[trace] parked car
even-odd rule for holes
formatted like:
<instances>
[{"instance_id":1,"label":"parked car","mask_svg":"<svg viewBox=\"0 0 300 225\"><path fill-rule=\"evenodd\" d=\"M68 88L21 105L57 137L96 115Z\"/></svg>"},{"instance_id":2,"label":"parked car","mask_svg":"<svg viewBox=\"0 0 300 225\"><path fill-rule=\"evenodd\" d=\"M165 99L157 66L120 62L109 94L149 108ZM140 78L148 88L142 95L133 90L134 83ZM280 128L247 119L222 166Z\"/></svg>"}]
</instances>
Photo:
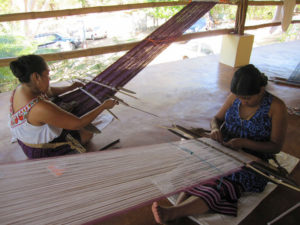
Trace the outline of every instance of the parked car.
<instances>
[{"instance_id":1,"label":"parked car","mask_svg":"<svg viewBox=\"0 0 300 225\"><path fill-rule=\"evenodd\" d=\"M202 17L203 18L201 18L196 22L187 30L186 29L185 33L191 33L198 32L202 30L205 30L206 26L207 26L206 19Z\"/></svg>"},{"instance_id":2,"label":"parked car","mask_svg":"<svg viewBox=\"0 0 300 225\"><path fill-rule=\"evenodd\" d=\"M87 28L85 33L86 39L93 39L91 40L100 39L107 38L107 31L103 28L99 26L95 27L91 27Z\"/></svg>"},{"instance_id":3,"label":"parked car","mask_svg":"<svg viewBox=\"0 0 300 225\"><path fill-rule=\"evenodd\" d=\"M38 44L38 48L47 48L58 49L69 50L73 50L81 46L81 41L78 39L76 39L68 37L64 37L61 35L57 33L42 33L44 34L39 34L34 37Z\"/></svg>"}]
</instances>

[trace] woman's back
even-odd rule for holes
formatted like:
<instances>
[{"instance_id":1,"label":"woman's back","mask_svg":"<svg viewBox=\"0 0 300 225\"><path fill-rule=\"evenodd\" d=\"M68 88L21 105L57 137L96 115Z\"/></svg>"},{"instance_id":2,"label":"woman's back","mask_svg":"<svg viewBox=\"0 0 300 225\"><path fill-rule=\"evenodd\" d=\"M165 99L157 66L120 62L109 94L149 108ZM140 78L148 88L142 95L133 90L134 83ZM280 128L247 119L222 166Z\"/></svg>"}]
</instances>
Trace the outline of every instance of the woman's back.
<instances>
[{"instance_id":1,"label":"woman's back","mask_svg":"<svg viewBox=\"0 0 300 225\"><path fill-rule=\"evenodd\" d=\"M39 96L29 100L27 99L31 98L25 95L23 96L19 86L13 93L11 97L10 108L10 126L13 137L25 143L34 144L40 144L47 143L51 141L60 135L62 131L62 128L58 128L47 124L40 125L36 125L32 124L28 121L28 116L33 108L41 101L42 101L42 97ZM23 103L27 101L29 103Z\"/></svg>"}]
</instances>

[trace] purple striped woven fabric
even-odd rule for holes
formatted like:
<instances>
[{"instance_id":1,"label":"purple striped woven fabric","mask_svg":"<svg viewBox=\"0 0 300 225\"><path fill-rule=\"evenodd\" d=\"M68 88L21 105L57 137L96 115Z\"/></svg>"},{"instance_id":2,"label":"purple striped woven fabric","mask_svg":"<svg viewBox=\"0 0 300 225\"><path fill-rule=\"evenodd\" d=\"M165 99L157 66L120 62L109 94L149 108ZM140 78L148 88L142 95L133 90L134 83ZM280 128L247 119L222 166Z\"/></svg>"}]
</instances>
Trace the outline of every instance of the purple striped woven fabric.
<instances>
[{"instance_id":1,"label":"purple striped woven fabric","mask_svg":"<svg viewBox=\"0 0 300 225\"><path fill-rule=\"evenodd\" d=\"M223 179L222 181L216 180L208 182L204 184L199 185L187 190L187 193L201 198L205 201L209 208L214 212L233 216L237 216L237 206L238 200L241 196L241 192L236 183L229 180ZM221 185L219 187L220 181Z\"/></svg>"},{"instance_id":2,"label":"purple striped woven fabric","mask_svg":"<svg viewBox=\"0 0 300 225\"><path fill-rule=\"evenodd\" d=\"M144 68L159 54L166 48L176 39L179 37L191 26L206 13L217 3L214 2L191 2L179 12L147 37L114 63L101 73L94 78L94 80L115 87L122 87L127 83ZM80 104L71 112L78 116L81 116L95 108L98 104L97 102L79 90L77 90L61 97L64 102L76 101ZM89 83L85 85L84 89L99 99L101 102L109 98L107 95L113 95L116 93L110 89L102 87L93 83Z\"/></svg>"}]
</instances>

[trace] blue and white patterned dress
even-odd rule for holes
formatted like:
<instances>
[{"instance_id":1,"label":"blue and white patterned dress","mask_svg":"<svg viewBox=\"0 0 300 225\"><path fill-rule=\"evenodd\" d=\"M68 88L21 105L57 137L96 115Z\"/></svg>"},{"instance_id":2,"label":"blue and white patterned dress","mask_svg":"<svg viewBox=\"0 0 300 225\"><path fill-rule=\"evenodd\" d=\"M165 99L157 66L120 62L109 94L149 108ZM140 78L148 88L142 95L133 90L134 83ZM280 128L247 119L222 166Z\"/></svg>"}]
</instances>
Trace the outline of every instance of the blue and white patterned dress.
<instances>
[{"instance_id":1,"label":"blue and white patterned dress","mask_svg":"<svg viewBox=\"0 0 300 225\"><path fill-rule=\"evenodd\" d=\"M240 118L239 111L241 101L237 98L232 105L227 111L225 115L225 121L222 127L221 131L225 142L229 141L230 139L237 138L246 138L255 141L261 142L270 141L271 131L272 127L272 123L271 119L268 115L272 101L272 95L266 92L262 100L260 107L252 117L248 120L244 120ZM244 150L265 160L273 156L270 154L265 154L259 153L249 150Z\"/></svg>"},{"instance_id":2,"label":"blue and white patterned dress","mask_svg":"<svg viewBox=\"0 0 300 225\"><path fill-rule=\"evenodd\" d=\"M224 177L223 180L219 179L202 184L188 190L187 193L200 197L204 200L212 211L223 214L237 216L237 203L239 198L243 192L262 192L264 189L268 181L263 177L252 171L244 167L240 170ZM260 141L264 142L270 140L272 125L271 119L268 115L272 101L272 95L267 92L265 92L260 106L254 115L248 120L240 119L239 110L241 102L237 97L232 105L227 111L225 115L225 121L221 130L225 142L235 138L246 138L255 141ZM258 153L250 150L244 150L265 160L273 156L270 154Z\"/></svg>"}]
</instances>

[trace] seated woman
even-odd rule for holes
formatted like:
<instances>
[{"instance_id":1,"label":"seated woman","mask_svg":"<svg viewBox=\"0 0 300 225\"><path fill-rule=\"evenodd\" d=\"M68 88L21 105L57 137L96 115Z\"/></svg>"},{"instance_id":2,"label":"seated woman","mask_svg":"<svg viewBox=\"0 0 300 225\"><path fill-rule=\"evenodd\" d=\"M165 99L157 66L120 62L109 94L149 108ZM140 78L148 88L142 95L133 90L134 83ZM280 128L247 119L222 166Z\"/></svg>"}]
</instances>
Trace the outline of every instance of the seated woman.
<instances>
[{"instance_id":1,"label":"seated woman","mask_svg":"<svg viewBox=\"0 0 300 225\"><path fill-rule=\"evenodd\" d=\"M236 71L231 82L231 93L227 98L224 104L219 111L211 121L211 138L233 149L242 149L264 160L266 160L272 157L281 150L285 137L287 126L287 112L286 107L282 100L272 95L265 90L268 78L252 65L246 65ZM267 184L267 180L263 177L243 167L242 169L221 179L217 179L195 187L179 195L176 205L172 207L165 207L159 206L157 202L153 202L152 209L156 223L163 223L167 221L186 216L196 215L208 212L212 212L235 216L237 215L237 203L239 198L243 192L262 192Z\"/></svg>"},{"instance_id":2,"label":"seated woman","mask_svg":"<svg viewBox=\"0 0 300 225\"><path fill-rule=\"evenodd\" d=\"M108 100L90 112L79 118L57 106L47 99L47 97L53 97L82 86L79 82L67 87L49 87L49 69L43 58L37 55L20 56L17 60L10 62L10 67L12 72L19 80L21 84L14 90L11 97L10 116L10 126L12 134L17 139L25 154L30 158L38 158L63 155L86 151L82 146L92 138L93 134L83 129L87 125L106 109L111 109L119 102L112 100Z\"/></svg>"}]
</instances>

